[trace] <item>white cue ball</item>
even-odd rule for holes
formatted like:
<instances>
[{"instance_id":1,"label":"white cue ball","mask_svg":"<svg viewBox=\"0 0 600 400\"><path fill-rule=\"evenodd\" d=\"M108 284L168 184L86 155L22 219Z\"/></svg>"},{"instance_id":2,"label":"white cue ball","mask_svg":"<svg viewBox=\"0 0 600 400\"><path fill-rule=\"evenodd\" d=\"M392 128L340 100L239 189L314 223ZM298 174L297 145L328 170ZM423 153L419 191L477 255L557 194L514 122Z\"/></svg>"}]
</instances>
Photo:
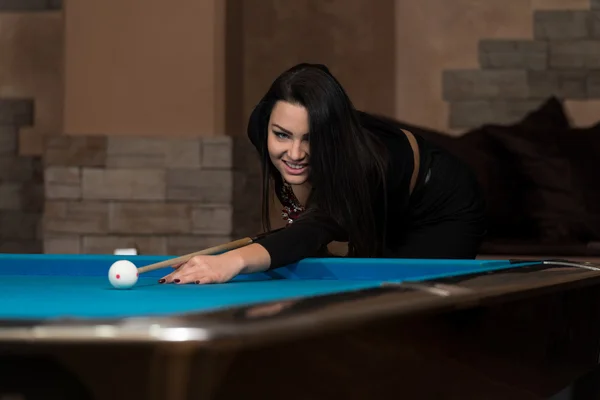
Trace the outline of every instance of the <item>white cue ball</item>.
<instances>
[{"instance_id":1,"label":"white cue ball","mask_svg":"<svg viewBox=\"0 0 600 400\"><path fill-rule=\"evenodd\" d=\"M108 274L109 280L113 287L120 289L127 289L133 287L136 283L138 279L138 271L136 266L131 262L127 260L119 260L112 264L109 270Z\"/></svg>"}]
</instances>

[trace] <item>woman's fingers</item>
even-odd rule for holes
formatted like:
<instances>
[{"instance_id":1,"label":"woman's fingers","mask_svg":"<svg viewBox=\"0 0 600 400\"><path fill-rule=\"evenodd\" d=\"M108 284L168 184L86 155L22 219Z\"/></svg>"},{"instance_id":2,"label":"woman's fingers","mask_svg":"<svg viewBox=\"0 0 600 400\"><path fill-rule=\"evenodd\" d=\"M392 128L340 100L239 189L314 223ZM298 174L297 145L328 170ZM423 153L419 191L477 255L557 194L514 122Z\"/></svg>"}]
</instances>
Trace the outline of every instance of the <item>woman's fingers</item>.
<instances>
[{"instance_id":1,"label":"woman's fingers","mask_svg":"<svg viewBox=\"0 0 600 400\"><path fill-rule=\"evenodd\" d=\"M172 272L158 281L162 283L186 284L191 283L199 284L218 283L225 282L231 279L235 276L235 271L228 267L229 264L217 256L197 256L192 258L178 267Z\"/></svg>"},{"instance_id":2,"label":"woman's fingers","mask_svg":"<svg viewBox=\"0 0 600 400\"><path fill-rule=\"evenodd\" d=\"M178 284L205 284L216 283L217 281L213 276L209 275L203 275L197 272L194 272L178 277L174 279L173 283Z\"/></svg>"},{"instance_id":3,"label":"woman's fingers","mask_svg":"<svg viewBox=\"0 0 600 400\"><path fill-rule=\"evenodd\" d=\"M170 283L174 281L180 275L189 268L189 260L188 262L182 263L172 266L174 269L174 271L165 276L159 280L159 283Z\"/></svg>"},{"instance_id":4,"label":"woman's fingers","mask_svg":"<svg viewBox=\"0 0 600 400\"><path fill-rule=\"evenodd\" d=\"M195 268L191 268L187 271L177 275L173 276L173 283L180 284L186 284L193 283L198 284L217 283L217 275L215 272L204 266L196 266Z\"/></svg>"},{"instance_id":5,"label":"woman's fingers","mask_svg":"<svg viewBox=\"0 0 600 400\"><path fill-rule=\"evenodd\" d=\"M161 283L168 283L183 284L192 283L203 284L216 282L216 274L202 259L193 258L179 267L169 274L158 281Z\"/></svg>"}]
</instances>

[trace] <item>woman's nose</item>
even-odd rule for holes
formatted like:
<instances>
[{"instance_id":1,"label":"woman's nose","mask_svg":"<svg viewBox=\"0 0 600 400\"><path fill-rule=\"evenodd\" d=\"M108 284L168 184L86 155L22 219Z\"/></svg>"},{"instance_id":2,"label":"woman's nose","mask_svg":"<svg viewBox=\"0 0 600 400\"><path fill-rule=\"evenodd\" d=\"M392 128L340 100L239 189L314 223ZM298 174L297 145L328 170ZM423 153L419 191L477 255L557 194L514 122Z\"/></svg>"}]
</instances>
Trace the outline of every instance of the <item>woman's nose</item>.
<instances>
[{"instance_id":1,"label":"woman's nose","mask_svg":"<svg viewBox=\"0 0 600 400\"><path fill-rule=\"evenodd\" d=\"M300 160L304 158L305 154L305 152L302 146L302 143L298 141L293 143L292 146L289 151L289 155L292 160Z\"/></svg>"}]
</instances>

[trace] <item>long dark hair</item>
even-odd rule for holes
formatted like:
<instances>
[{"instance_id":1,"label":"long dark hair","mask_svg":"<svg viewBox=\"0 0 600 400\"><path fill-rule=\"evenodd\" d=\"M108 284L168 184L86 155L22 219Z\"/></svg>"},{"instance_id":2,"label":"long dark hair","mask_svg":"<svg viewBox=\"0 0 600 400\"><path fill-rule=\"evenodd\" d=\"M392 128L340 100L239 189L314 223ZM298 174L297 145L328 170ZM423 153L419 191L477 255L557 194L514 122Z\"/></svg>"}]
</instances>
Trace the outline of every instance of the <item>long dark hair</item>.
<instances>
[{"instance_id":1,"label":"long dark hair","mask_svg":"<svg viewBox=\"0 0 600 400\"><path fill-rule=\"evenodd\" d=\"M375 134L361 124L364 115L356 110L342 86L325 66L304 63L295 66L284 72L277 78L255 108L248 123L248 136L260 154L263 177L263 194L262 207L264 228L270 231L269 206L272 182L277 196L283 184L282 177L271 162L267 149L268 125L271 112L276 102L283 101L302 106L306 109L309 117L310 174L308 179L313 189L306 205L307 209L316 210L335 221L347 234L349 257L374 257L382 254L385 238L385 219L387 205L382 206L385 202L385 174L387 162L385 150Z\"/></svg>"}]
</instances>

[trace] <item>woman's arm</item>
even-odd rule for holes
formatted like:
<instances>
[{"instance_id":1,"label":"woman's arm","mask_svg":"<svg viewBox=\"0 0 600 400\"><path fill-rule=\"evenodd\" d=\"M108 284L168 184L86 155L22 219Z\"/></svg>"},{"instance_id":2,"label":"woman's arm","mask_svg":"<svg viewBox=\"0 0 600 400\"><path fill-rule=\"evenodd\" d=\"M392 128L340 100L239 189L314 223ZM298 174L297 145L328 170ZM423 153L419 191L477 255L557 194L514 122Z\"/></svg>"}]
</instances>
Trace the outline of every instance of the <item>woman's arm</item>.
<instances>
[{"instance_id":1,"label":"woman's arm","mask_svg":"<svg viewBox=\"0 0 600 400\"><path fill-rule=\"evenodd\" d=\"M343 240L340 229L327 218L315 212L305 212L305 214L281 231L275 232L260 239L256 242L244 247L213 256L208 255L196 256L180 266L173 266L177 269L161 279L160 283L195 283L202 284L227 282L239 274L245 274L259 272L291 264L305 258L313 256L324 246L335 240Z\"/></svg>"},{"instance_id":2,"label":"woman's arm","mask_svg":"<svg viewBox=\"0 0 600 400\"><path fill-rule=\"evenodd\" d=\"M257 243L253 243L247 246L222 254L223 258L229 258L231 262L235 264L240 273L247 274L258 272L262 272L268 270L271 264L271 258L269 252L264 247Z\"/></svg>"},{"instance_id":3,"label":"woman's arm","mask_svg":"<svg viewBox=\"0 0 600 400\"><path fill-rule=\"evenodd\" d=\"M335 241L343 242L347 240L345 232L330 218L316 210L308 209L301 216L284 229L271 235L266 236L258 240L256 244L262 247L269 256L269 262L268 269L276 268L294 263L302 259L313 256L325 246ZM256 264L268 259L260 250L249 249L245 255L248 259L250 268L257 268Z\"/></svg>"}]
</instances>

